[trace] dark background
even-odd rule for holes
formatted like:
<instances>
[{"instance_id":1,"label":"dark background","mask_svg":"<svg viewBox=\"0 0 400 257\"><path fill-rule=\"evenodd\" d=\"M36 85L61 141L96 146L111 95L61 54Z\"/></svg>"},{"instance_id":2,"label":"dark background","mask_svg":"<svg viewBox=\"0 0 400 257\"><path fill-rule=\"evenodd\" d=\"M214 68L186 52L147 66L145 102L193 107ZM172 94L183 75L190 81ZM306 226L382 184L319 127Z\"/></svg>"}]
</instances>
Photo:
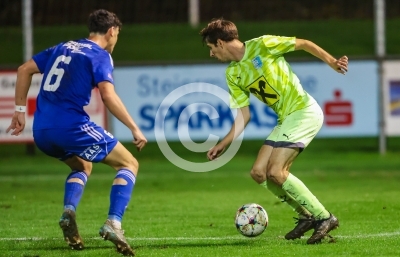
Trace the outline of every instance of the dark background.
<instances>
[{"instance_id":1,"label":"dark background","mask_svg":"<svg viewBox=\"0 0 400 257\"><path fill-rule=\"evenodd\" d=\"M315 20L338 19L373 19L374 13L374 0L341 0L331 1L309 0L281 0L277 1L265 0L223 0L219 1L211 0L200 0L200 21L206 21L220 16L237 21L250 21ZM124 23L165 23L186 22L188 18L188 0L94 0L69 0L65 1L55 0L33 0L33 17L35 26L48 25L82 24L86 22L87 16L91 11L100 8L104 8L116 13ZM21 0L0 0L0 26L17 26L21 24ZM400 0L386 0L386 14L388 19L400 16Z\"/></svg>"}]
</instances>

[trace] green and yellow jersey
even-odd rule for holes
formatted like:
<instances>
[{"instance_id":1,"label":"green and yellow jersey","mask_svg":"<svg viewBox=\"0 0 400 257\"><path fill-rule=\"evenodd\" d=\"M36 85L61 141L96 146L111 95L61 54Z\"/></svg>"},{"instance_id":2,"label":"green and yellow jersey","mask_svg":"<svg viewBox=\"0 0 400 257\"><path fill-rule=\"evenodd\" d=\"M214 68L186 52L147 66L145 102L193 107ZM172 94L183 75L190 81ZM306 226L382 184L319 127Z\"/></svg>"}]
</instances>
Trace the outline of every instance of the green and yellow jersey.
<instances>
[{"instance_id":1,"label":"green and yellow jersey","mask_svg":"<svg viewBox=\"0 0 400 257\"><path fill-rule=\"evenodd\" d=\"M250 93L269 106L278 114L278 123L281 123L285 117L294 111L299 110L311 105L315 102L314 98L307 93L303 88L298 78L284 58L283 54L294 50L296 41L295 37L285 37L266 35L245 42L245 53L241 61L238 62L232 61L226 70L226 78L230 93L230 104L231 108L240 108L250 105Z\"/></svg>"}]
</instances>

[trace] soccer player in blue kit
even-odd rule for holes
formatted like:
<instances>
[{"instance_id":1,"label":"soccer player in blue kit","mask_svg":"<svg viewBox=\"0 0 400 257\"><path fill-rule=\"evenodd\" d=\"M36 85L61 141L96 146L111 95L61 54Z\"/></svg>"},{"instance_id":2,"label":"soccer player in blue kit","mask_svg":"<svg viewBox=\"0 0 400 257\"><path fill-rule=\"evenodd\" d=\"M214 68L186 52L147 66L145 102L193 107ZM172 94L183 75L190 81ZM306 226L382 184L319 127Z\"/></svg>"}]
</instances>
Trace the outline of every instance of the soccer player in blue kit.
<instances>
[{"instance_id":1,"label":"soccer player in blue kit","mask_svg":"<svg viewBox=\"0 0 400 257\"><path fill-rule=\"evenodd\" d=\"M113 135L91 121L83 107L89 104L92 89L98 87L103 102L109 111L118 119L131 130L137 150L141 151L147 142L145 137L127 111L124 105L114 90L113 69L113 62L111 54L117 41L122 24L115 14L105 10L96 10L89 15L88 26L90 34L88 38L64 42L40 52L18 68L15 96L16 109L7 132L12 131L12 135L19 136L25 127L25 115L27 94L31 83L32 75L36 73L43 73L43 79L37 99L37 108L34 115L33 132L34 140L38 148L49 156L57 158L70 167L71 171L65 182L64 209L59 224L63 232L64 238L72 249L81 250L84 246L82 238L79 234L76 219L76 208L82 196L85 185L92 170L92 162L102 162L114 168L117 172L112 185L110 195L110 205L107 219L99 231L100 236L116 245L117 251L127 256L133 256L134 252L124 237L121 222L125 210L131 197L138 170L138 162L132 155Z\"/></svg>"}]
</instances>

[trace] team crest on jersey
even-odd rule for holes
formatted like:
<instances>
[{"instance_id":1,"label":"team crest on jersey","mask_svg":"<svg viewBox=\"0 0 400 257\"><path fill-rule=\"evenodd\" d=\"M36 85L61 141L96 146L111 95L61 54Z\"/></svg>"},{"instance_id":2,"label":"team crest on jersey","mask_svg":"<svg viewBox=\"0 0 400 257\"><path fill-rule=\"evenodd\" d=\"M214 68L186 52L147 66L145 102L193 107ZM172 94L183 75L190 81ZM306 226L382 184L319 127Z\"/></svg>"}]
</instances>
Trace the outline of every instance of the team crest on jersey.
<instances>
[{"instance_id":1,"label":"team crest on jersey","mask_svg":"<svg viewBox=\"0 0 400 257\"><path fill-rule=\"evenodd\" d=\"M256 56L256 57L252 59L252 63L255 68L256 69L257 69L261 68L263 64L260 56Z\"/></svg>"},{"instance_id":2,"label":"team crest on jersey","mask_svg":"<svg viewBox=\"0 0 400 257\"><path fill-rule=\"evenodd\" d=\"M90 44L79 43L74 41L70 41L66 43L62 46L68 47L66 48L73 50L70 52L75 53L77 53L85 55L85 53L80 50L83 48L87 48L92 49L92 45Z\"/></svg>"}]
</instances>

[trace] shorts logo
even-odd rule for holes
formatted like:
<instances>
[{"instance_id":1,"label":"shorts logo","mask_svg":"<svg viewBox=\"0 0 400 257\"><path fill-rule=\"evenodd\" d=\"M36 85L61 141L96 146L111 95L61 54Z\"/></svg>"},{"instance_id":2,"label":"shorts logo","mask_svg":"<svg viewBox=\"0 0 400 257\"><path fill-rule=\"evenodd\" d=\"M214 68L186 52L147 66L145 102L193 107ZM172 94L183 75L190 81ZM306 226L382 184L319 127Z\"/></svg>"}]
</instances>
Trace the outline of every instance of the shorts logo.
<instances>
[{"instance_id":1,"label":"shorts logo","mask_svg":"<svg viewBox=\"0 0 400 257\"><path fill-rule=\"evenodd\" d=\"M104 134L108 135L109 137L113 139L114 137L111 133L106 130L104 130Z\"/></svg>"},{"instance_id":2,"label":"shorts logo","mask_svg":"<svg viewBox=\"0 0 400 257\"><path fill-rule=\"evenodd\" d=\"M92 145L84 150L80 155L83 158L87 160L92 161L102 150L102 148L98 145Z\"/></svg>"},{"instance_id":3,"label":"shorts logo","mask_svg":"<svg viewBox=\"0 0 400 257\"><path fill-rule=\"evenodd\" d=\"M252 59L252 63L255 68L256 69L257 69L261 68L263 64L260 56L256 56L256 57Z\"/></svg>"}]
</instances>

